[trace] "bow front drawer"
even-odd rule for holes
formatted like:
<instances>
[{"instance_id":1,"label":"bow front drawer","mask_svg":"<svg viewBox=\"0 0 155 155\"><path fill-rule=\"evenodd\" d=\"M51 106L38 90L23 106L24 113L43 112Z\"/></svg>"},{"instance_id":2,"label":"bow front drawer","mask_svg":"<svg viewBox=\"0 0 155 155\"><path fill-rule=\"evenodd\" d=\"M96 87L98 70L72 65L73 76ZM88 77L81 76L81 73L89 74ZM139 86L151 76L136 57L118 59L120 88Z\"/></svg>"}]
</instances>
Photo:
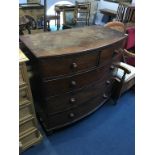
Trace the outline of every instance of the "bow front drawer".
<instances>
[{"instance_id":1,"label":"bow front drawer","mask_svg":"<svg viewBox=\"0 0 155 155\"><path fill-rule=\"evenodd\" d=\"M63 95L49 98L43 105L46 110L46 113L51 114L58 113L71 108L76 107L82 104L101 93L105 91L112 83L112 79L109 78L111 77L107 77L104 82L100 82L90 85L90 86L75 92L76 93L70 92L72 93L67 93Z\"/></svg>"},{"instance_id":2,"label":"bow front drawer","mask_svg":"<svg viewBox=\"0 0 155 155\"><path fill-rule=\"evenodd\" d=\"M42 78L50 78L65 75L71 74L82 71L87 70L96 66L97 64L98 52L97 52L91 51L93 52L78 54L70 55L59 57L47 58L41 59L41 60L39 64L40 66L40 70Z\"/></svg>"},{"instance_id":3,"label":"bow front drawer","mask_svg":"<svg viewBox=\"0 0 155 155\"><path fill-rule=\"evenodd\" d=\"M111 75L111 71L109 63L108 65L102 67L97 69L94 69L90 71L84 72L86 73L81 73L76 75L64 78L57 79L51 80L47 80L47 81L42 83L42 87L44 91L44 93L43 91L44 97L54 96L60 94L76 90L89 85L97 81L103 80L106 77Z\"/></svg>"},{"instance_id":4,"label":"bow front drawer","mask_svg":"<svg viewBox=\"0 0 155 155\"><path fill-rule=\"evenodd\" d=\"M105 98L104 93L105 92L101 93L97 96L91 99L84 104L81 105L76 108L66 111L63 112L52 116L50 117L45 118L44 124L44 126L45 124L47 131L49 127L50 131L52 129L56 129L62 127L66 125L74 122L84 117L89 114L95 110L103 104L105 103L105 101L109 98L108 94Z\"/></svg>"}]
</instances>

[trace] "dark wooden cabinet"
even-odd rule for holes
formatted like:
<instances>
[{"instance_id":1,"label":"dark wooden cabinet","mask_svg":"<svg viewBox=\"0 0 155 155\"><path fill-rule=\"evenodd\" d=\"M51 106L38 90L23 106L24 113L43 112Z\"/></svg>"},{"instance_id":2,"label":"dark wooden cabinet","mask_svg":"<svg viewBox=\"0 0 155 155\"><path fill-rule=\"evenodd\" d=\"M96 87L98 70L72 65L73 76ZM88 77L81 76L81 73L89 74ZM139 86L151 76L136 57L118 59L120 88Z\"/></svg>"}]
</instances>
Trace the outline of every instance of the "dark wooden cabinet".
<instances>
[{"instance_id":1,"label":"dark wooden cabinet","mask_svg":"<svg viewBox=\"0 0 155 155\"><path fill-rule=\"evenodd\" d=\"M126 36L122 33L99 26L90 26L90 27L71 29L62 31L54 32L42 33L38 34L21 36L20 39L23 44L23 49L31 61L34 73L34 77L36 84L33 92L36 93L35 91L37 90L39 98L37 102L38 111L40 119L45 129L49 133L53 130L64 126L74 122L86 116L95 110L106 102L111 96L113 81L112 72L114 68L112 63L119 61L120 53L118 52L120 48L122 48L125 42Z\"/></svg>"}]
</instances>

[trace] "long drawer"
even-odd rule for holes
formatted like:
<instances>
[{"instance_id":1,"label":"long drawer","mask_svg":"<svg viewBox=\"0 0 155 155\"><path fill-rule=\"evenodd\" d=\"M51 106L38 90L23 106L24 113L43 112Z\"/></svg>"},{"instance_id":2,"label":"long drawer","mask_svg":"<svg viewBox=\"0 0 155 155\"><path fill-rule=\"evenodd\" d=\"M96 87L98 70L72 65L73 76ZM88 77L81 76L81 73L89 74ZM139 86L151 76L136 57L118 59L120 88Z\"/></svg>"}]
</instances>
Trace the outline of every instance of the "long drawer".
<instances>
[{"instance_id":1,"label":"long drawer","mask_svg":"<svg viewBox=\"0 0 155 155\"><path fill-rule=\"evenodd\" d=\"M110 75L111 75L110 64L109 64L100 68L91 70L92 71L87 71L87 72L76 75L69 77L52 80L49 80L45 82L42 83L42 90L43 90L42 94L44 94L44 98L45 97L49 98L47 97L54 96L60 94L62 94L68 92L73 91L86 86L96 81L97 81L101 80Z\"/></svg>"},{"instance_id":2,"label":"long drawer","mask_svg":"<svg viewBox=\"0 0 155 155\"><path fill-rule=\"evenodd\" d=\"M24 85L26 86L19 88L19 101L20 105L24 104L26 102L31 101L30 94L29 93L28 86Z\"/></svg>"},{"instance_id":3,"label":"long drawer","mask_svg":"<svg viewBox=\"0 0 155 155\"><path fill-rule=\"evenodd\" d=\"M39 131L36 129L34 129L30 131L23 135L19 137L19 139L22 145L22 150L24 150L29 147L34 145L39 142L42 138L42 136L41 136Z\"/></svg>"},{"instance_id":4,"label":"long drawer","mask_svg":"<svg viewBox=\"0 0 155 155\"><path fill-rule=\"evenodd\" d=\"M107 76L102 82L98 82L94 84L88 85L90 86L83 88L85 89L80 89L79 91L68 93L58 96L49 98L49 99L44 102L46 103L43 103L44 108L47 114L53 114L61 112L71 108L76 107L86 102L90 99L100 94L106 90L112 90L109 88L111 88L113 81L113 79L109 76Z\"/></svg>"},{"instance_id":5,"label":"long drawer","mask_svg":"<svg viewBox=\"0 0 155 155\"><path fill-rule=\"evenodd\" d=\"M19 111L19 115L20 121L21 121L28 118L32 117L34 115L33 111L32 104L31 102L28 102L24 104L25 105L20 106Z\"/></svg>"},{"instance_id":6,"label":"long drawer","mask_svg":"<svg viewBox=\"0 0 155 155\"><path fill-rule=\"evenodd\" d=\"M101 93L97 96L92 99L91 99L84 104L81 105L76 108L70 110L57 114L50 117L50 116L44 119L43 117L43 122L42 122L46 131L49 132L54 129L60 128L64 126L72 123L84 117L94 111L104 103L109 98L108 93L107 95L105 91L105 93Z\"/></svg>"},{"instance_id":7,"label":"long drawer","mask_svg":"<svg viewBox=\"0 0 155 155\"><path fill-rule=\"evenodd\" d=\"M20 136L29 131L36 128L36 124L35 119L34 117L31 117L27 119L20 122L19 127L19 132Z\"/></svg>"},{"instance_id":8,"label":"long drawer","mask_svg":"<svg viewBox=\"0 0 155 155\"><path fill-rule=\"evenodd\" d=\"M70 55L58 57L50 58L51 57L46 58L42 58L39 62L41 76L44 78L49 78L65 75L72 74L76 72L87 70L96 66L98 61L98 52L94 51L90 52L87 52L79 54Z\"/></svg>"}]
</instances>

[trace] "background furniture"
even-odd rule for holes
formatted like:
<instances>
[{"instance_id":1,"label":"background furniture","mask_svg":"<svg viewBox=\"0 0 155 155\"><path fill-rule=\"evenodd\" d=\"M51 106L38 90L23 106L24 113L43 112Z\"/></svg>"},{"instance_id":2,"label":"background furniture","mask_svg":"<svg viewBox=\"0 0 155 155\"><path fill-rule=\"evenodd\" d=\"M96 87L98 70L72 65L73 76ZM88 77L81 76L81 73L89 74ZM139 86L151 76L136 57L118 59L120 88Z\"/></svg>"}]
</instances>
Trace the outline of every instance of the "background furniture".
<instances>
[{"instance_id":1,"label":"background furniture","mask_svg":"<svg viewBox=\"0 0 155 155\"><path fill-rule=\"evenodd\" d=\"M119 62L119 54L116 54L115 51L123 46L126 37L123 33L119 32L99 26L90 26L87 27L47 33L42 33L33 35L25 36L20 36L21 41L24 45L23 50L27 55L30 59L33 67L34 67L34 82L36 82L34 89L33 94L39 94L35 96L38 104L36 106L40 120L47 133L49 133L53 130L63 127L81 119L94 111L101 106L111 97L113 83L112 70L114 69L113 62ZM38 92L34 91L38 89Z\"/></svg>"},{"instance_id":2,"label":"background furniture","mask_svg":"<svg viewBox=\"0 0 155 155\"><path fill-rule=\"evenodd\" d=\"M20 144L19 149L20 147L20 152L36 144L41 141L42 137L42 136L39 131L37 126L37 122L35 114L34 106L33 105L32 96L28 79L27 71L25 62L29 60L28 59L19 49L19 138Z\"/></svg>"},{"instance_id":3,"label":"background furniture","mask_svg":"<svg viewBox=\"0 0 155 155\"><path fill-rule=\"evenodd\" d=\"M90 11L91 7L91 3L89 2L80 2L76 1L75 3L76 11L76 23L82 23L80 24L84 23L84 25L89 25Z\"/></svg>"},{"instance_id":4,"label":"background furniture","mask_svg":"<svg viewBox=\"0 0 155 155\"><path fill-rule=\"evenodd\" d=\"M29 19L24 16L20 16L22 17L19 17L19 35L23 35L25 33L22 31L27 30L29 35L30 34L31 34L30 22Z\"/></svg>"},{"instance_id":5,"label":"background furniture","mask_svg":"<svg viewBox=\"0 0 155 155\"><path fill-rule=\"evenodd\" d=\"M110 18L108 18L108 22L112 21L112 19L116 17L117 13L116 11L105 8L104 9L100 9L100 13L104 15L106 15Z\"/></svg>"},{"instance_id":6,"label":"background furniture","mask_svg":"<svg viewBox=\"0 0 155 155\"><path fill-rule=\"evenodd\" d=\"M124 33L126 32L125 26L122 22L114 21L112 22L108 22L108 23L104 25L104 27L113 29Z\"/></svg>"},{"instance_id":7,"label":"background furniture","mask_svg":"<svg viewBox=\"0 0 155 155\"><path fill-rule=\"evenodd\" d=\"M117 10L117 13L116 20L124 23L129 23L130 22L134 23L135 21L135 5L133 4L122 2L121 3L120 2Z\"/></svg>"},{"instance_id":8,"label":"background furniture","mask_svg":"<svg viewBox=\"0 0 155 155\"><path fill-rule=\"evenodd\" d=\"M39 28L41 28L40 25L37 25L37 21L43 17L44 15L44 6L38 3L22 3L24 4L20 4L19 7L19 16L27 16L31 17L36 25L35 27L31 27L34 29Z\"/></svg>"},{"instance_id":9,"label":"background furniture","mask_svg":"<svg viewBox=\"0 0 155 155\"><path fill-rule=\"evenodd\" d=\"M66 29L71 28L75 26L76 26L76 11L75 7L73 8L64 8L63 11L63 29Z\"/></svg>"},{"instance_id":10,"label":"background furniture","mask_svg":"<svg viewBox=\"0 0 155 155\"><path fill-rule=\"evenodd\" d=\"M115 80L116 78L115 83L115 88L114 92L115 92L113 95L114 100L117 101L120 96L125 92L132 88L134 88L135 82L135 68L132 66L126 63L128 62L124 61L124 57L122 61L123 62L118 63L116 66L116 68L118 68L116 72L114 72ZM123 51L123 55L125 55L127 57L131 57L131 53L127 51Z\"/></svg>"},{"instance_id":11,"label":"background furniture","mask_svg":"<svg viewBox=\"0 0 155 155\"><path fill-rule=\"evenodd\" d=\"M128 90L135 85L135 69L131 64L131 63L133 64L135 60L135 55L132 53L131 53L125 49L123 50L120 49L118 52L122 52L122 56L121 61L123 62L116 64L116 68L113 73L113 76L114 74L116 80L115 81L115 88L113 96L113 98L117 101L121 94ZM121 22L113 21L115 22L110 22L105 25L105 27L109 28L122 32L126 33L125 25ZM126 43L126 47L131 47L131 45L127 45ZM132 44L133 45L134 45L133 41ZM128 44L128 39L127 42Z\"/></svg>"}]
</instances>

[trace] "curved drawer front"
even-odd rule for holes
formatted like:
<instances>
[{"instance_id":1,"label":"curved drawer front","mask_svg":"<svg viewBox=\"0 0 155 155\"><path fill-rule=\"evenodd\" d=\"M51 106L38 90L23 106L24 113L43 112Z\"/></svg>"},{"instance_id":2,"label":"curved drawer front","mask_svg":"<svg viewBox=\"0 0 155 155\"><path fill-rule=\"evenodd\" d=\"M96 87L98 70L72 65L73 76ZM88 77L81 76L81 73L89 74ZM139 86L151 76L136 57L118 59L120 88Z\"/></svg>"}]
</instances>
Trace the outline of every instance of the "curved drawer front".
<instances>
[{"instance_id":1,"label":"curved drawer front","mask_svg":"<svg viewBox=\"0 0 155 155\"><path fill-rule=\"evenodd\" d=\"M112 79L109 78L111 77L107 77L106 79L105 77L105 81L96 83L97 84L90 85L90 86L78 91L74 93L68 93L60 96L54 97L49 98L44 104L46 113L51 114L53 114L58 113L71 108L79 106L79 105L84 103L97 95L102 93L110 87L111 87L112 83Z\"/></svg>"},{"instance_id":2,"label":"curved drawer front","mask_svg":"<svg viewBox=\"0 0 155 155\"><path fill-rule=\"evenodd\" d=\"M73 91L86 86L93 83L93 82L105 79L107 76L111 75L111 72L110 65L107 65L100 68L89 71L82 74L74 75L75 76L59 79L57 79L41 83L43 84L43 88L44 92L43 91L44 97L46 97L52 96L68 92Z\"/></svg>"},{"instance_id":3,"label":"curved drawer front","mask_svg":"<svg viewBox=\"0 0 155 155\"><path fill-rule=\"evenodd\" d=\"M120 40L122 41L117 42L114 44L109 46L102 50L101 48L100 52L100 56L99 65L103 65L106 61L115 57L116 54L117 56L117 52L116 51L123 47L124 43L124 40Z\"/></svg>"},{"instance_id":4,"label":"curved drawer front","mask_svg":"<svg viewBox=\"0 0 155 155\"><path fill-rule=\"evenodd\" d=\"M76 121L84 117L94 111L105 102L108 98L108 96L105 97L105 94L103 93L91 99L86 103L81 105L76 108L63 112L47 118L45 119L44 124L46 129L49 130L60 128L66 125L71 124L71 123Z\"/></svg>"},{"instance_id":5,"label":"curved drawer front","mask_svg":"<svg viewBox=\"0 0 155 155\"><path fill-rule=\"evenodd\" d=\"M66 56L57 57L41 59L39 64L41 69L40 70L42 78L50 78L59 76L66 75L74 73L81 71L82 71L95 67L97 64L98 52L94 51L91 51L93 52L79 54L75 54Z\"/></svg>"}]
</instances>

